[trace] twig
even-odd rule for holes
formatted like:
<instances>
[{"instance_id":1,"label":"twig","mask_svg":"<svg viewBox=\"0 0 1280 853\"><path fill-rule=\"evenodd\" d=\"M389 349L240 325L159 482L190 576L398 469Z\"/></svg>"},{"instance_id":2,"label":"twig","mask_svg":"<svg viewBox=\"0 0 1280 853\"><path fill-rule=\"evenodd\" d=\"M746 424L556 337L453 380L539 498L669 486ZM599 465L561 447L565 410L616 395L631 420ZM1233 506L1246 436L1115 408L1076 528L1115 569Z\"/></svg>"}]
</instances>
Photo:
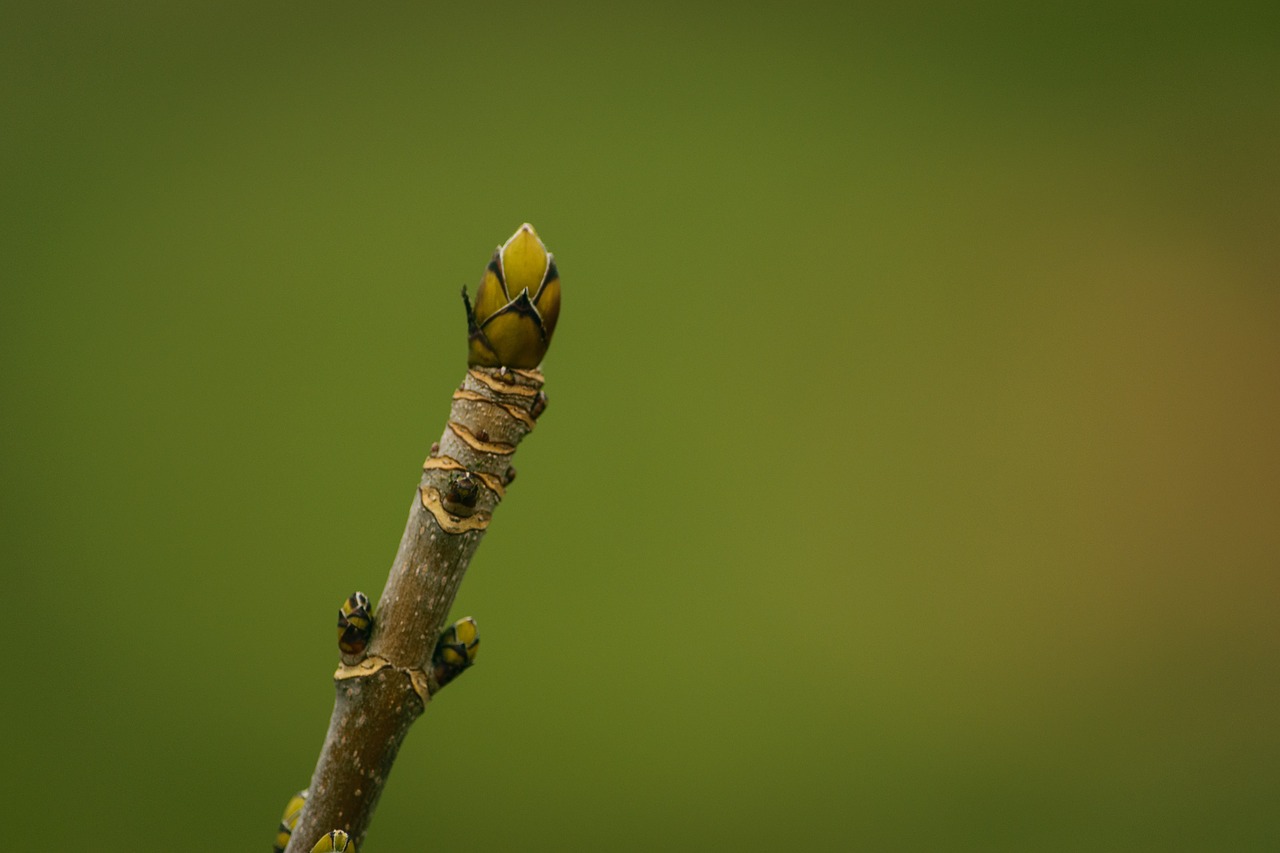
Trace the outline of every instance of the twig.
<instances>
[{"instance_id":1,"label":"twig","mask_svg":"<svg viewBox=\"0 0 1280 853\"><path fill-rule=\"evenodd\" d=\"M510 463L518 444L533 428L546 403L539 370L482 365L510 350L520 356L504 359L518 364L521 357L543 358L558 311L559 281L554 280L554 306L539 298L556 277L554 261L526 224L496 254L477 295L477 313L485 304L501 307L478 317L467 302L473 365L454 394L448 425L428 457L389 578L377 606L372 636L364 650L349 621L345 623L343 662L335 674L336 700L327 734L298 823L289 840L286 853L305 853L330 830L343 830L360 846L403 739L434 693L469 664L478 641L473 620L455 624L436 655L442 631L464 573L515 473ZM538 249L545 258L533 284L522 286L513 299L507 292L511 277L526 274ZM495 282L502 287L499 299L489 289ZM345 615L360 606L354 595ZM497 315L507 318L502 324L488 324ZM508 320L529 318L523 327Z\"/></svg>"}]
</instances>

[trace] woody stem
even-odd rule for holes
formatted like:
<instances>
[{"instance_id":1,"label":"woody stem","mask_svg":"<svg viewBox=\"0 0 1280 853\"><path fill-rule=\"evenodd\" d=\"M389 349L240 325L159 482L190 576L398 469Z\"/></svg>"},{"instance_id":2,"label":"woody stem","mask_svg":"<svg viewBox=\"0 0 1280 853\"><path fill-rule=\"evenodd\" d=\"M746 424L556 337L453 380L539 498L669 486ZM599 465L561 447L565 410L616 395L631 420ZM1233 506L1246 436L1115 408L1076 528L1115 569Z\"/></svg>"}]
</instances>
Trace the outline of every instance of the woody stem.
<instances>
[{"instance_id":1,"label":"woody stem","mask_svg":"<svg viewBox=\"0 0 1280 853\"><path fill-rule=\"evenodd\" d=\"M401 744L437 687L431 675L431 656L464 575L512 476L511 461L518 444L531 430L545 403L539 371L472 368L455 394L447 427L426 462L394 563L377 607L375 629L363 661L342 665L335 674L336 699L327 734L311 780L309 796L286 853L305 853L327 832L340 828L361 845ZM450 480L467 471L482 485L470 515L454 515L459 507L447 499Z\"/></svg>"}]
</instances>

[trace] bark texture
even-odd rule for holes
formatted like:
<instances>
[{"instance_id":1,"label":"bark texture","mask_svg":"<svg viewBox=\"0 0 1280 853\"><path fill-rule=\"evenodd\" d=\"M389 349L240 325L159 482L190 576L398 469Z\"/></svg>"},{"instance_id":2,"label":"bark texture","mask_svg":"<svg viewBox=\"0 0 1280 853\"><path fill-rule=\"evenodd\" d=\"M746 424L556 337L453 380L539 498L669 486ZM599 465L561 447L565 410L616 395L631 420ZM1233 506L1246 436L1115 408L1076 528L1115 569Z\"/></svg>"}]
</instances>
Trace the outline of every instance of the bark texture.
<instances>
[{"instance_id":1,"label":"bark texture","mask_svg":"<svg viewBox=\"0 0 1280 853\"><path fill-rule=\"evenodd\" d=\"M454 395L448 426L427 460L388 581L377 604L374 631L363 659L346 658L335 674L336 701L326 738L312 778L307 801L286 853L306 853L326 832L344 829L358 845L362 845L372 816L403 739L438 687L432 675L431 657L465 571L514 473L510 463L519 441L531 431L545 404L542 375L535 370L472 368ZM467 488L457 486L458 478L479 481L473 508Z\"/></svg>"}]
</instances>

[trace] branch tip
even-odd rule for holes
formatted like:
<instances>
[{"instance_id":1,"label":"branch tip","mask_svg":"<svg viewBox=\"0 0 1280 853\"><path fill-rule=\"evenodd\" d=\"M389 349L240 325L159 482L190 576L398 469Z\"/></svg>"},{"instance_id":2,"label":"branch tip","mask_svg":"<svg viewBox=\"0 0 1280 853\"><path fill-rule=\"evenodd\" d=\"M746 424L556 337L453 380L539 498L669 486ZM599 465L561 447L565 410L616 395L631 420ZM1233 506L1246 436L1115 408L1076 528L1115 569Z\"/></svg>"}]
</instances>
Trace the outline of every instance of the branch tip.
<instances>
[{"instance_id":1,"label":"branch tip","mask_svg":"<svg viewBox=\"0 0 1280 853\"><path fill-rule=\"evenodd\" d=\"M500 247L486 267L472 304L464 287L463 295L468 324L469 363L473 366L522 369L534 368L542 361L550 344L560 311L561 289L559 274L553 255L549 253L532 226L525 223Z\"/></svg>"}]
</instances>

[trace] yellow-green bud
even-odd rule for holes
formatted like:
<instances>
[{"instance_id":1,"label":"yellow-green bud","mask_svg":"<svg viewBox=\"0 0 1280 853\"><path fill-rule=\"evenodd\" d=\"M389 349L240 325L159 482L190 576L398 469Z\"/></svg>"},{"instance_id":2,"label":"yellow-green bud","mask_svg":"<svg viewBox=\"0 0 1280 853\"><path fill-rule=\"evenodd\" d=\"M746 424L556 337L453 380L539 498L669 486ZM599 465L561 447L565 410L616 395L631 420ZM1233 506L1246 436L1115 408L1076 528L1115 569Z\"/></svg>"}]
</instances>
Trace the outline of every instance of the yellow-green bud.
<instances>
[{"instance_id":1,"label":"yellow-green bud","mask_svg":"<svg viewBox=\"0 0 1280 853\"><path fill-rule=\"evenodd\" d=\"M433 673L438 688L445 686L474 663L478 654L479 637L477 622L471 617L466 617L455 622L441 633L433 654Z\"/></svg>"},{"instance_id":2,"label":"yellow-green bud","mask_svg":"<svg viewBox=\"0 0 1280 853\"><path fill-rule=\"evenodd\" d=\"M374 618L372 605L364 593L357 591L344 602L339 611L337 622L338 645L341 652L346 655L357 656L363 653L373 632Z\"/></svg>"},{"instance_id":3,"label":"yellow-green bud","mask_svg":"<svg viewBox=\"0 0 1280 853\"><path fill-rule=\"evenodd\" d=\"M309 791L303 789L293 796L285 807L277 833L273 848L273 853L282 853L287 846L292 833L299 821Z\"/></svg>"},{"instance_id":4,"label":"yellow-green bud","mask_svg":"<svg viewBox=\"0 0 1280 853\"><path fill-rule=\"evenodd\" d=\"M478 287L474 309L463 289L469 324L469 365L476 366L534 369L540 364L550 343L560 310L560 284L554 256L549 253L530 224L524 223L510 239L496 250Z\"/></svg>"}]
</instances>

